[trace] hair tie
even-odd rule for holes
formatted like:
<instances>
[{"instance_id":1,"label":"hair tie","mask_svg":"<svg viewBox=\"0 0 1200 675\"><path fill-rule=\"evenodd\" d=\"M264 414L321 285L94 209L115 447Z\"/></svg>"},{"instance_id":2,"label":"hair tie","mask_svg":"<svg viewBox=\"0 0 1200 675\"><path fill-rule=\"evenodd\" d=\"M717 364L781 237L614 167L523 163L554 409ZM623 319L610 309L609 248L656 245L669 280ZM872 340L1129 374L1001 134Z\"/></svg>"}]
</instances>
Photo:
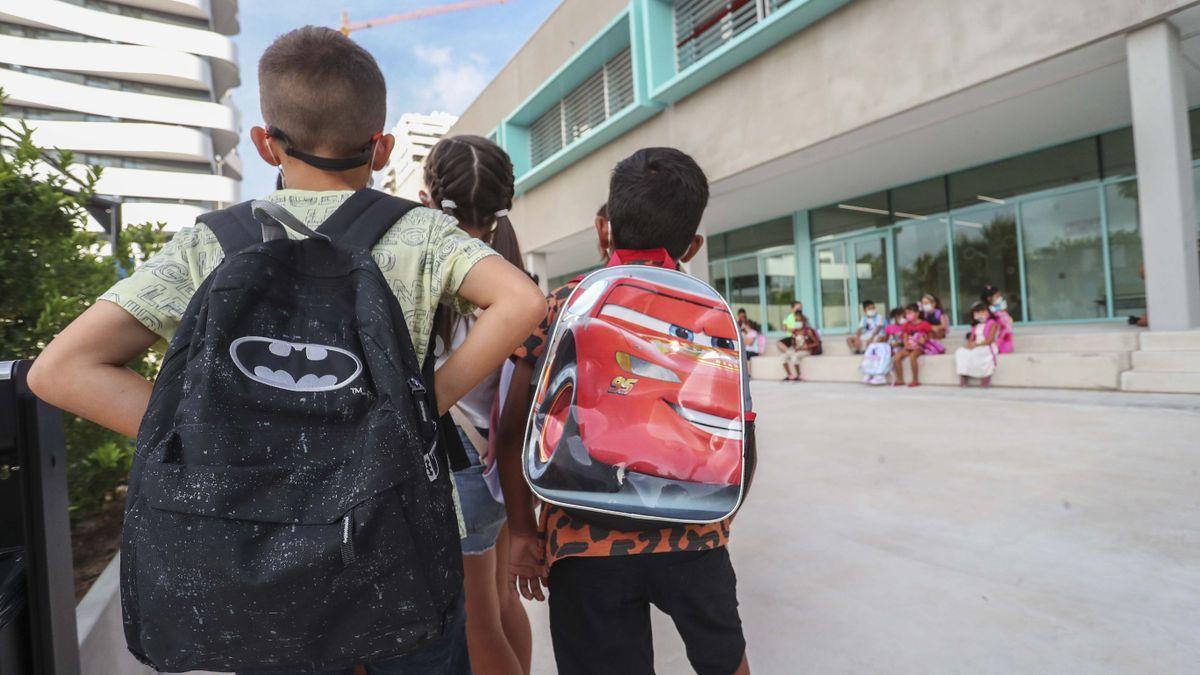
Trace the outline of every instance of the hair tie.
<instances>
[{"instance_id":1,"label":"hair tie","mask_svg":"<svg viewBox=\"0 0 1200 675\"><path fill-rule=\"evenodd\" d=\"M458 208L457 204L453 200L447 199L443 199L441 202L441 206L443 210L453 210Z\"/></svg>"},{"instance_id":2,"label":"hair tie","mask_svg":"<svg viewBox=\"0 0 1200 675\"><path fill-rule=\"evenodd\" d=\"M494 215L497 218L506 217L510 214L508 209L502 209L495 212Z\"/></svg>"}]
</instances>

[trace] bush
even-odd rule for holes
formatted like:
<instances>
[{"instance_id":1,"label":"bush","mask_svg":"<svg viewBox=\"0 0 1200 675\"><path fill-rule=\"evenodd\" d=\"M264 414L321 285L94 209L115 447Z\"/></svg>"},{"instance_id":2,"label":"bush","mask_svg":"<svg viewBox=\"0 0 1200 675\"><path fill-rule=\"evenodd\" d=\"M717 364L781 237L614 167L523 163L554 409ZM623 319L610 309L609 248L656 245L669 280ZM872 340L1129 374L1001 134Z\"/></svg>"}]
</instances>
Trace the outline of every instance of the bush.
<instances>
[{"instance_id":1,"label":"bush","mask_svg":"<svg viewBox=\"0 0 1200 675\"><path fill-rule=\"evenodd\" d=\"M33 141L28 125L0 122L0 275L0 360L31 358L121 276L133 271L138 259L158 249L165 240L161 224L127 228L114 250L104 253L105 242L99 235L85 231L87 216L85 207L93 195L100 168L71 171L71 152L39 148ZM134 449L132 440L67 414L65 425L68 460L68 476L73 518L89 515L111 498L127 474ZM129 365L148 377L157 370L157 358L149 355Z\"/></svg>"}]
</instances>

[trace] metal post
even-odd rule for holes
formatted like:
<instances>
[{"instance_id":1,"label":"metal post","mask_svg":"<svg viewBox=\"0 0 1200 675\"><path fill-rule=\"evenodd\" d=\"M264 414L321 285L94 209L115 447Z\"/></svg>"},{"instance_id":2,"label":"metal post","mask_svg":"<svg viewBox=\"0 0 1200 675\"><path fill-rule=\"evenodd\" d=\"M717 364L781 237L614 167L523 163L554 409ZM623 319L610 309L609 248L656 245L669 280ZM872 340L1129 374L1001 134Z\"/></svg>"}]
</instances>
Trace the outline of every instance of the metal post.
<instances>
[{"instance_id":1,"label":"metal post","mask_svg":"<svg viewBox=\"0 0 1200 675\"><path fill-rule=\"evenodd\" d=\"M0 362L0 465L6 479L0 481L0 505L4 506L4 525L0 529L0 546L23 545L26 554L28 599L27 621L29 660L33 673L53 673L57 675L78 675L80 668L77 640L66 472L67 464L61 412L37 399L28 389L25 379L32 361Z\"/></svg>"}]
</instances>

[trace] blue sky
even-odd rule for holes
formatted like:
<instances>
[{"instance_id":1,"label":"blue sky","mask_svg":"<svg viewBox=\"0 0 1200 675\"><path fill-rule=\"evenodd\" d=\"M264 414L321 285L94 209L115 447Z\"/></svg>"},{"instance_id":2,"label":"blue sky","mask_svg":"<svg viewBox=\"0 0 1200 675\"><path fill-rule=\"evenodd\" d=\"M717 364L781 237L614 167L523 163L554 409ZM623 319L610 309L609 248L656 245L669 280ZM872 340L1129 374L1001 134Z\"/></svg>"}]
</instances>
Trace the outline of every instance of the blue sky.
<instances>
[{"instance_id":1,"label":"blue sky","mask_svg":"<svg viewBox=\"0 0 1200 675\"><path fill-rule=\"evenodd\" d=\"M441 110L459 115L559 4L559 0L511 0L503 4L356 31L351 36L375 56L387 80L389 98L388 131L402 113ZM240 0L239 9L241 33L234 38L238 46L242 85L231 94L242 115L242 139L238 148L246 169L242 191L243 199L259 196L274 188L275 170L261 162L247 135L251 126L263 124L258 102L256 69L259 56L275 37L291 29L308 24L338 26L343 8L354 22L449 3L454 0L320 0Z\"/></svg>"}]
</instances>

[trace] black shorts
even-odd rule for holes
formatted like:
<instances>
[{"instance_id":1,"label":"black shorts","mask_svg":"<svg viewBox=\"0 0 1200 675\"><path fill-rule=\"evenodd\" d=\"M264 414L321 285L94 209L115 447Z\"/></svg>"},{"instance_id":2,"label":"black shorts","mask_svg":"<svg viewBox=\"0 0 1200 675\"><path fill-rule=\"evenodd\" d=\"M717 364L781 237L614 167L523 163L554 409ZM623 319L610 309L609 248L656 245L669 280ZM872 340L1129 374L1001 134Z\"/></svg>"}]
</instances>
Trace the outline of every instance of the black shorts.
<instances>
[{"instance_id":1,"label":"black shorts","mask_svg":"<svg viewBox=\"0 0 1200 675\"><path fill-rule=\"evenodd\" d=\"M779 342L787 348L791 348L795 343L794 337L783 337Z\"/></svg>"},{"instance_id":2,"label":"black shorts","mask_svg":"<svg viewBox=\"0 0 1200 675\"><path fill-rule=\"evenodd\" d=\"M652 674L654 670L650 610L652 604L671 617L685 645L689 662L699 675L731 675L741 663L745 649L736 593L736 579L727 550L723 547L709 550L607 557L570 557L554 562L549 574L550 586L549 608L554 652L559 674L634 675Z\"/></svg>"}]
</instances>

